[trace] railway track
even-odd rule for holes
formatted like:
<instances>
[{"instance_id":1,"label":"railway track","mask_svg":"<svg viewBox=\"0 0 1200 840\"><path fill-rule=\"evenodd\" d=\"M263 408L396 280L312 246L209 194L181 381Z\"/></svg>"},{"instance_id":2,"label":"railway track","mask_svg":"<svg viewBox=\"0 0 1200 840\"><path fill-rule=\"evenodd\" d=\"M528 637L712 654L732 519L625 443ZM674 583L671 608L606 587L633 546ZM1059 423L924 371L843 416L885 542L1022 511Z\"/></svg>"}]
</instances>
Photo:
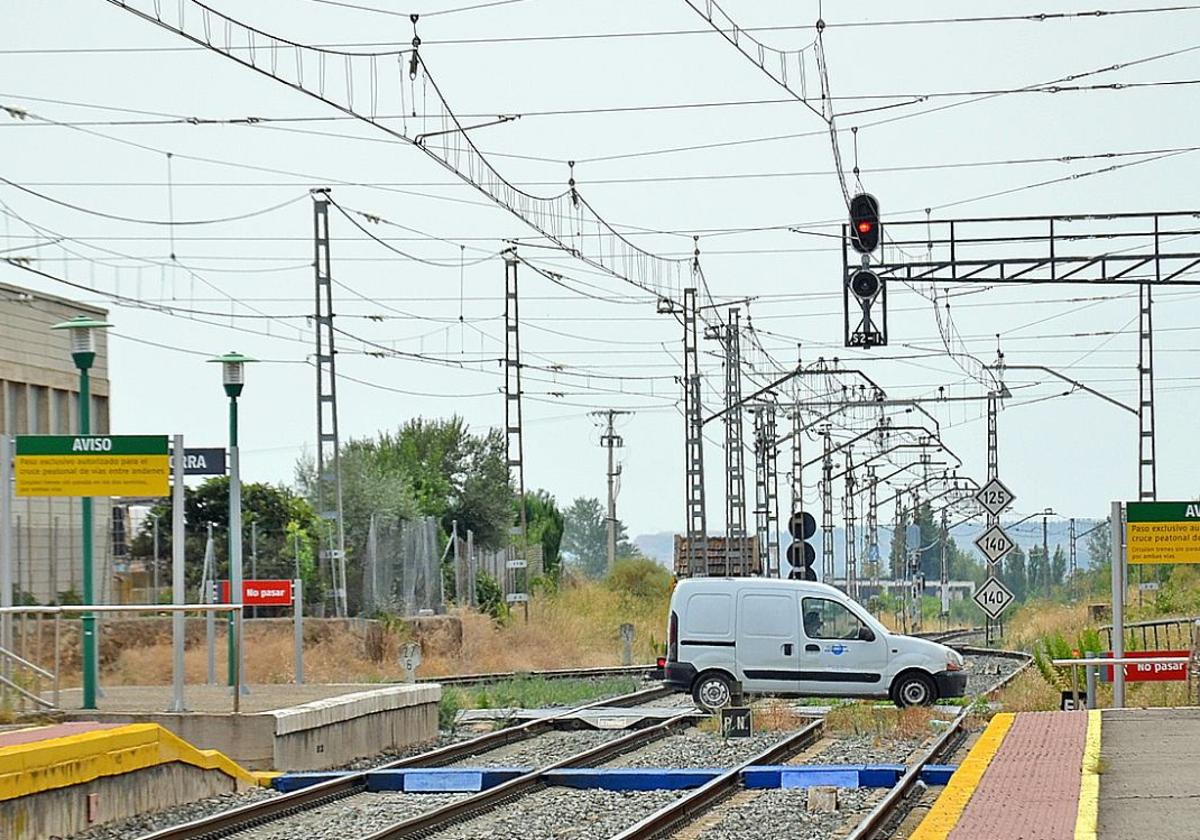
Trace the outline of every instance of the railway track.
<instances>
[{"instance_id":1,"label":"railway track","mask_svg":"<svg viewBox=\"0 0 1200 840\"><path fill-rule=\"evenodd\" d=\"M377 767L349 774L286 794L233 809L191 822L144 835L140 840L213 840L238 833L366 791L368 773L380 770L426 767L440 767L552 731L563 717L593 708L621 708L635 706L666 696L672 692L664 687L654 687L566 709L555 715L482 735L462 742L447 745L422 754L388 762ZM656 737L661 737L695 716L688 711L655 727L636 731L601 746L570 757L564 761L603 761L625 749L632 749ZM558 761L554 766L567 766Z\"/></svg>"}]
</instances>

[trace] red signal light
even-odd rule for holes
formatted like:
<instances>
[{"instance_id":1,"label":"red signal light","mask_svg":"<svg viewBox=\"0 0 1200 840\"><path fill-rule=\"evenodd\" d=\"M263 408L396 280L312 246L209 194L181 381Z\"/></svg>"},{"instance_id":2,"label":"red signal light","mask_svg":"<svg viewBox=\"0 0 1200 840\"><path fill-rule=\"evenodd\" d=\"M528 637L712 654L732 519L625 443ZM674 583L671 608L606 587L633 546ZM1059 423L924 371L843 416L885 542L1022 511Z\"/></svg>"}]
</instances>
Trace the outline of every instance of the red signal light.
<instances>
[{"instance_id":1,"label":"red signal light","mask_svg":"<svg viewBox=\"0 0 1200 840\"><path fill-rule=\"evenodd\" d=\"M860 234L866 234L870 233L873 227L871 222L863 220L858 222L857 229Z\"/></svg>"}]
</instances>

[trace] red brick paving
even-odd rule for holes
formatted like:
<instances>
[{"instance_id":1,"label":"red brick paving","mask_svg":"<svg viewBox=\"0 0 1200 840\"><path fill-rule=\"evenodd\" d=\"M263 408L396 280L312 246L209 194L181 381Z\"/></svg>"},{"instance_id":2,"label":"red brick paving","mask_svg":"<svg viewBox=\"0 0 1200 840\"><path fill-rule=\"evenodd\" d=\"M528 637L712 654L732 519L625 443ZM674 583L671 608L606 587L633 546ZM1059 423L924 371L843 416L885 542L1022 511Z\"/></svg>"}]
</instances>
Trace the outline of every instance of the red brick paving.
<instances>
[{"instance_id":1,"label":"red brick paving","mask_svg":"<svg viewBox=\"0 0 1200 840\"><path fill-rule=\"evenodd\" d=\"M0 749L8 747L36 742L49 739L81 734L96 730L116 728L127 724L107 724L86 721L84 722L72 722L32 729L0 733Z\"/></svg>"},{"instance_id":2,"label":"red brick paving","mask_svg":"<svg viewBox=\"0 0 1200 840\"><path fill-rule=\"evenodd\" d=\"M1087 712L1037 712L1018 715L948 840L1073 840L1077 814L1083 756L1088 720Z\"/></svg>"}]
</instances>

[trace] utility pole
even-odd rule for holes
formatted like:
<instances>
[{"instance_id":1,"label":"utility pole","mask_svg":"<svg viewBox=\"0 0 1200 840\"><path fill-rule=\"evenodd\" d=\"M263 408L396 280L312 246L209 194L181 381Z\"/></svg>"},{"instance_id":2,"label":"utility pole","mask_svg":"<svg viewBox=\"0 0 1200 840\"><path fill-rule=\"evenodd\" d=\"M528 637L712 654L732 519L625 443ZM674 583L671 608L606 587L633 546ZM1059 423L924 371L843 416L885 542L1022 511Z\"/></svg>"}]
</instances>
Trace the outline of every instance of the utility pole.
<instances>
[{"instance_id":1,"label":"utility pole","mask_svg":"<svg viewBox=\"0 0 1200 840\"><path fill-rule=\"evenodd\" d=\"M505 436L507 464L515 479L518 503L518 532L521 556L514 560L512 592L508 596L512 602L523 602L526 621L528 621L528 597L527 514L525 502L525 486L523 464L523 438L521 364L519 329L518 262L516 248L508 248L502 254L505 267L505 354L504 361L505 383Z\"/></svg>"},{"instance_id":2,"label":"utility pole","mask_svg":"<svg viewBox=\"0 0 1200 840\"><path fill-rule=\"evenodd\" d=\"M684 374L683 379L685 411L685 495L687 534L685 548L687 574L694 577L708 574L706 513L703 456L703 426L697 328L697 288L684 289L683 325L684 335ZM693 265L693 274L698 273L698 249Z\"/></svg>"},{"instance_id":3,"label":"utility pole","mask_svg":"<svg viewBox=\"0 0 1200 840\"><path fill-rule=\"evenodd\" d=\"M998 479L998 404L999 394L995 392L989 392L987 400L987 481ZM990 645L993 639L994 623L990 617L985 616L985 645ZM985 562L986 570L986 577L990 579L996 577L996 567L1003 562L1003 558L995 564ZM988 513L986 518L987 530L999 524L999 515Z\"/></svg>"},{"instance_id":4,"label":"utility pole","mask_svg":"<svg viewBox=\"0 0 1200 840\"><path fill-rule=\"evenodd\" d=\"M1043 575L1045 590L1045 596L1049 599L1051 585L1050 562L1050 557L1048 553L1048 520L1046 516L1042 516L1042 536L1043 558L1044 570Z\"/></svg>"},{"instance_id":5,"label":"utility pole","mask_svg":"<svg viewBox=\"0 0 1200 840\"><path fill-rule=\"evenodd\" d=\"M329 567L334 585L334 605L337 616L345 617L347 610L345 570L345 543L338 418L335 350L334 339L329 223L328 210L330 201L328 188L311 190L314 204L316 366L317 376L317 512L330 527L330 547L321 553L322 576Z\"/></svg>"},{"instance_id":6,"label":"utility pole","mask_svg":"<svg viewBox=\"0 0 1200 840\"><path fill-rule=\"evenodd\" d=\"M822 503L822 582L832 585L834 577L833 514L832 481L832 444L830 427L826 426L822 430L824 453L822 461L821 493Z\"/></svg>"},{"instance_id":7,"label":"utility pole","mask_svg":"<svg viewBox=\"0 0 1200 840\"><path fill-rule=\"evenodd\" d=\"M1077 547L1076 520L1072 517L1069 521L1069 551L1068 580L1071 582L1069 588L1073 596L1077 585L1076 577L1077 569Z\"/></svg>"},{"instance_id":8,"label":"utility pole","mask_svg":"<svg viewBox=\"0 0 1200 840\"><path fill-rule=\"evenodd\" d=\"M724 415L725 435L726 565L725 574L745 575L751 563L748 555L745 485L740 337L740 310L735 307L728 309L728 323L706 328L705 337L720 340L723 349L725 377L725 411ZM732 556L736 556L736 569L732 567Z\"/></svg>"},{"instance_id":9,"label":"utility pole","mask_svg":"<svg viewBox=\"0 0 1200 840\"><path fill-rule=\"evenodd\" d=\"M857 600L858 596L857 530L857 524L855 508L855 485L852 458L852 449L848 448L846 455L845 488L844 510L845 514L846 580L846 591L850 598Z\"/></svg>"},{"instance_id":10,"label":"utility pole","mask_svg":"<svg viewBox=\"0 0 1200 840\"><path fill-rule=\"evenodd\" d=\"M877 497L876 468L872 466L867 466L867 479L869 483L869 492L866 524L867 534L867 557L870 564L870 582L876 594L880 594L880 557L878 539L878 520Z\"/></svg>"},{"instance_id":11,"label":"utility pole","mask_svg":"<svg viewBox=\"0 0 1200 840\"><path fill-rule=\"evenodd\" d=\"M615 464L614 450L623 447L623 439L615 433L614 422L616 417L629 414L633 412L611 409L603 411L592 412L593 416L606 417L606 430L600 440L601 447L607 448L607 568L610 573L615 563L617 539L617 530L616 499L618 491L617 483L621 472L621 465Z\"/></svg>"},{"instance_id":12,"label":"utility pole","mask_svg":"<svg viewBox=\"0 0 1200 840\"><path fill-rule=\"evenodd\" d=\"M943 507L941 513L940 544L940 582L941 614L944 619L948 617L950 612L949 593L948 537L948 522L947 507Z\"/></svg>"}]
</instances>

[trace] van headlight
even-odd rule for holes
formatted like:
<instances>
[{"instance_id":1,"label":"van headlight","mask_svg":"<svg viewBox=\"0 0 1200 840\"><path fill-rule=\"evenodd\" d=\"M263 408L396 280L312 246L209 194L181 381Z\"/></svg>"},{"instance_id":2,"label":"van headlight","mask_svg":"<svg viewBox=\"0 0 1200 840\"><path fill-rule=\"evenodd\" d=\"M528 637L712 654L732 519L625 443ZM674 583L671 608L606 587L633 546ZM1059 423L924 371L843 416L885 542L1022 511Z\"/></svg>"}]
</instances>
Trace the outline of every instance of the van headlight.
<instances>
[{"instance_id":1,"label":"van headlight","mask_svg":"<svg viewBox=\"0 0 1200 840\"><path fill-rule=\"evenodd\" d=\"M946 671L963 671L964 661L961 655L953 651L949 651L947 654Z\"/></svg>"}]
</instances>

